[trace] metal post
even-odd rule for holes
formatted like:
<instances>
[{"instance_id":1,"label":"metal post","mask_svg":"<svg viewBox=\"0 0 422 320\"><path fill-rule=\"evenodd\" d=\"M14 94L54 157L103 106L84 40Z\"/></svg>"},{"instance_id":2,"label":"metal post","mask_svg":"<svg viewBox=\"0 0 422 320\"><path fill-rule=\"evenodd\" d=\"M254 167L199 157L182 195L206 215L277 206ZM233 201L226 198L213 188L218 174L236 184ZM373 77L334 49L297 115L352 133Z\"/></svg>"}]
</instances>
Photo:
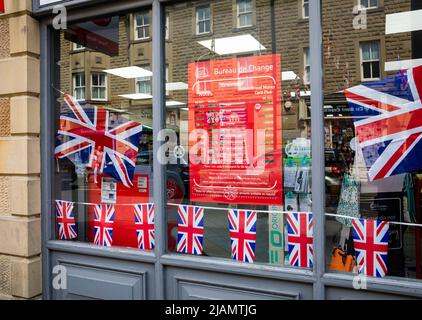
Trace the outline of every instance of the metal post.
<instances>
[{"instance_id":1,"label":"metal post","mask_svg":"<svg viewBox=\"0 0 422 320\"><path fill-rule=\"evenodd\" d=\"M324 140L324 116L323 109L324 103L323 80L323 58L322 31L321 0L310 0L310 20L309 24L310 36L310 53L311 75L311 123L312 145L312 208L314 216L314 266L313 270L316 281L314 285L314 299L319 300L325 299L325 289L321 280L325 270L325 163Z\"/></svg>"},{"instance_id":2,"label":"metal post","mask_svg":"<svg viewBox=\"0 0 422 320\"><path fill-rule=\"evenodd\" d=\"M41 87L40 102L41 124L40 132L41 148L41 213L41 226L42 230L41 234L42 248L42 285L43 299L51 299L51 288L50 284L51 276L51 271L49 251L46 246L47 241L51 239L52 231L52 210L53 178L53 164L52 159L54 159L53 150L54 142L53 138L54 114L54 109L51 104L51 92L50 85L52 82L51 74L52 60L52 46L49 46L49 40L51 36L50 32L46 23L40 24L41 52L40 60L41 66L40 70L41 74Z\"/></svg>"},{"instance_id":3,"label":"metal post","mask_svg":"<svg viewBox=\"0 0 422 320\"><path fill-rule=\"evenodd\" d=\"M153 194L155 206L155 228L156 242L155 253L157 257L155 267L155 281L156 299L164 299L164 277L163 268L160 258L165 252L166 245L167 241L166 236L166 190L166 169L164 165L160 163L158 155L162 142L157 139L159 131L164 129L165 122L164 65L165 67L164 46L164 9L159 0L154 0L152 7L152 53L153 59L152 63L153 81L153 138L154 136L153 147L154 158L153 165Z\"/></svg>"}]
</instances>

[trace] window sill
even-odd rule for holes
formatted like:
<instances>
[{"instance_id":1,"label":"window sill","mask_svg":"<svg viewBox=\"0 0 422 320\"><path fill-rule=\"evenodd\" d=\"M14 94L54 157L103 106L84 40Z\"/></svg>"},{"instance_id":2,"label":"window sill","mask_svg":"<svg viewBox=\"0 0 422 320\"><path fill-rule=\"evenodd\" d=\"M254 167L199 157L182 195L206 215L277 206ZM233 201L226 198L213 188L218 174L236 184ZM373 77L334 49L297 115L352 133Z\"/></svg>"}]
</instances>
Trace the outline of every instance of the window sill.
<instances>
[{"instance_id":1,"label":"window sill","mask_svg":"<svg viewBox=\"0 0 422 320\"><path fill-rule=\"evenodd\" d=\"M152 40L152 38L150 37L148 38L136 39L132 41L132 44L144 43L151 42Z\"/></svg>"}]
</instances>

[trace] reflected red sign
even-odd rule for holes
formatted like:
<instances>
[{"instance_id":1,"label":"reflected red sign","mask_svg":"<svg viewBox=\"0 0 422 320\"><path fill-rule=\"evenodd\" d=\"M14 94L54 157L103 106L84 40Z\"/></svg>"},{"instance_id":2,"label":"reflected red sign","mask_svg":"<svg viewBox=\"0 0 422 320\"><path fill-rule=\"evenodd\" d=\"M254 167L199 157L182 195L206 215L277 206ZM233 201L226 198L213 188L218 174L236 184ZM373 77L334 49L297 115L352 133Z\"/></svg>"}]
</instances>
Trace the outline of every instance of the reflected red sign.
<instances>
[{"instance_id":1,"label":"reflected red sign","mask_svg":"<svg viewBox=\"0 0 422 320\"><path fill-rule=\"evenodd\" d=\"M5 11L4 0L0 0L0 13L4 13Z\"/></svg>"},{"instance_id":2,"label":"reflected red sign","mask_svg":"<svg viewBox=\"0 0 422 320\"><path fill-rule=\"evenodd\" d=\"M267 205L282 205L282 134L281 81L281 56L275 54L220 60L215 60L190 64L188 68L189 80L189 140L190 174L190 201L199 202L248 204Z\"/></svg>"}]
</instances>

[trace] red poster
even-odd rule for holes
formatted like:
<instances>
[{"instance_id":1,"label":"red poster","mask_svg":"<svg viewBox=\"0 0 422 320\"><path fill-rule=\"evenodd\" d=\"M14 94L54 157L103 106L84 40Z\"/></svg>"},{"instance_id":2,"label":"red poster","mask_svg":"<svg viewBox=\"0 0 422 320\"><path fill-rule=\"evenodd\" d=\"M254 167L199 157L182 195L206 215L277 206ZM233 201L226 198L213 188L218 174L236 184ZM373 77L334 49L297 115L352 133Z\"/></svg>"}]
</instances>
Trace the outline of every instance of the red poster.
<instances>
[{"instance_id":1,"label":"red poster","mask_svg":"<svg viewBox=\"0 0 422 320\"><path fill-rule=\"evenodd\" d=\"M281 81L281 56L275 54L193 63L188 66L189 82L189 138L190 172L190 197L192 202L227 203L265 205L282 205L282 134Z\"/></svg>"}]
</instances>

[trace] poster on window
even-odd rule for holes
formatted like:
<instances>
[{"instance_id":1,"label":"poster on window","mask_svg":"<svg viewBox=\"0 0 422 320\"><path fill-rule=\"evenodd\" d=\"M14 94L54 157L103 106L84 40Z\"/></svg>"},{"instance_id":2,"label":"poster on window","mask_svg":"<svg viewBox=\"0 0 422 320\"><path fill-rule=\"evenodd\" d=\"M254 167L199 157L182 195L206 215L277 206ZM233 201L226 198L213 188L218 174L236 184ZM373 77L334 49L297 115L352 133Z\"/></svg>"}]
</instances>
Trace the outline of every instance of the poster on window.
<instances>
[{"instance_id":1,"label":"poster on window","mask_svg":"<svg viewBox=\"0 0 422 320\"><path fill-rule=\"evenodd\" d=\"M188 64L189 81L189 145L190 191L191 201L200 202L269 205L282 205L282 128L281 87L281 55L271 54L230 59L206 61Z\"/></svg>"}]
</instances>

